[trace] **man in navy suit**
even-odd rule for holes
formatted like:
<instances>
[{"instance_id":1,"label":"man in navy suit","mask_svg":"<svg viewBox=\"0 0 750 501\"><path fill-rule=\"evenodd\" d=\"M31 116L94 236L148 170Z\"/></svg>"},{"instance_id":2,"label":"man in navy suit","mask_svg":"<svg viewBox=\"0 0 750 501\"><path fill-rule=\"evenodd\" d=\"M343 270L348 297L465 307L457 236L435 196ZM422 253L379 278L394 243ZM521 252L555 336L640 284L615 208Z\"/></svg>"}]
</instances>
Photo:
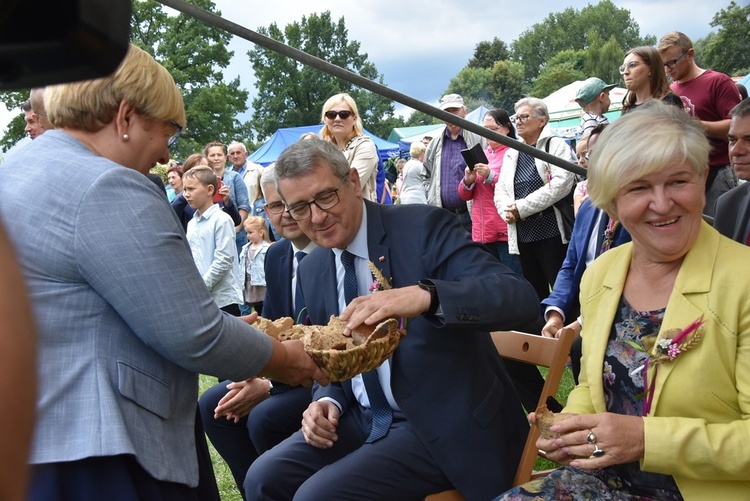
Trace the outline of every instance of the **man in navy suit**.
<instances>
[{"instance_id":1,"label":"man in navy suit","mask_svg":"<svg viewBox=\"0 0 750 501\"><path fill-rule=\"evenodd\" d=\"M579 310L579 289L582 276L588 265L605 250L630 241L630 236L626 229L615 221L611 221L606 212L593 206L589 200L585 200L579 209L564 262L558 273L551 294L541 302L546 323L541 334L547 337L557 337L568 319L575 318L567 325L580 334L582 327L578 318ZM577 384L580 370L581 339L578 335L571 350L572 371ZM600 124L592 130L589 136L587 156L591 154L596 143L607 124Z\"/></svg>"},{"instance_id":2,"label":"man in navy suit","mask_svg":"<svg viewBox=\"0 0 750 501\"><path fill-rule=\"evenodd\" d=\"M412 499L454 487L469 499L490 499L511 486L528 428L518 397L489 336L489 331L514 328L533 320L538 314L535 292L529 283L499 263L483 246L472 241L451 212L425 205L385 206L363 201L359 177L333 144L321 141L302 141L289 146L276 163L277 185L290 215L319 247L305 259L298 274L312 324L327 324L330 315L341 314L349 329L395 317L408 317L407 333L391 358L374 371L334 385L332 389L314 388L313 401L303 415L302 429L259 458L250 469L244 485L248 499ZM373 283L367 261L379 268L394 288L368 294ZM383 431L383 411L390 416ZM348 300L354 287L359 297ZM377 380L376 392L368 381Z\"/></svg>"},{"instance_id":3,"label":"man in navy suit","mask_svg":"<svg viewBox=\"0 0 750 501\"><path fill-rule=\"evenodd\" d=\"M311 389L300 386L295 387L261 378L252 378L242 382L223 381L203 393L199 400L199 408L205 431L212 443L229 467L240 491L244 495L242 484L249 467L258 456L283 440L300 428L302 413L310 402ZM264 302L263 317L272 320L283 317L295 317L295 304L302 299L295 297L298 252L308 253L317 247L299 228L296 222L285 213L285 207L275 187L275 177L273 169L266 169L261 176L260 185L266 201L265 210L276 232L285 237L268 249L265 260L266 292Z\"/></svg>"},{"instance_id":4,"label":"man in navy suit","mask_svg":"<svg viewBox=\"0 0 750 501\"><path fill-rule=\"evenodd\" d=\"M722 195L718 200L716 208L714 226L721 233L741 243L750 245L750 183L746 182ZM745 99L729 112L732 117L728 135L729 153L730 161L738 178L745 181L750 181L750 100Z\"/></svg>"}]
</instances>

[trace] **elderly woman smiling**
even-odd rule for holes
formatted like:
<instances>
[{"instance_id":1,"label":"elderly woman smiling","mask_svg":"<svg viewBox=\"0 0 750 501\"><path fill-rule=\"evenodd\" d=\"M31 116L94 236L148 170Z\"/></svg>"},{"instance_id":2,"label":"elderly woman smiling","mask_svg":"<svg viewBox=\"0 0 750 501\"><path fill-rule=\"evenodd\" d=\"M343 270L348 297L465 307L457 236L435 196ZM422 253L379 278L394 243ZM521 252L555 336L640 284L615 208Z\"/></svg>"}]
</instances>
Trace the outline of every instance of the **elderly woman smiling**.
<instances>
[{"instance_id":1,"label":"elderly woman smiling","mask_svg":"<svg viewBox=\"0 0 750 501\"><path fill-rule=\"evenodd\" d=\"M616 217L632 236L632 241L600 255L586 272L581 283L583 354L580 384L571 392L561 420L550 429L560 437L539 440L536 445L564 468L508 492L501 499L601 498L608 492L611 499L714 499L750 499L750 456L746 449L750 434L750 254L750 249L723 237L701 219L709 144L700 123L677 108L654 101L637 112L622 117L603 133L589 164L589 192L592 202Z\"/></svg>"}]
</instances>

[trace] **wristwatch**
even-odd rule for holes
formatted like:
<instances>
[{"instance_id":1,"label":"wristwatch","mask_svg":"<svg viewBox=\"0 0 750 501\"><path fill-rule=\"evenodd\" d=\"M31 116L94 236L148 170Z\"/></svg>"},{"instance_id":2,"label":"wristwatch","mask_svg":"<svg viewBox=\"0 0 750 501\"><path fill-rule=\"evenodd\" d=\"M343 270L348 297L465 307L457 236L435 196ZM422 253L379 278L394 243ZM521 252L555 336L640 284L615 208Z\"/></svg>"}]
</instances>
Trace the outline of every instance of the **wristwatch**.
<instances>
[{"instance_id":1,"label":"wristwatch","mask_svg":"<svg viewBox=\"0 0 750 501\"><path fill-rule=\"evenodd\" d=\"M425 290L430 293L431 300L429 308L425 314L430 316L435 314L438 308L439 303L436 286L432 281L427 279L424 279L417 282L417 284L421 289Z\"/></svg>"}]
</instances>

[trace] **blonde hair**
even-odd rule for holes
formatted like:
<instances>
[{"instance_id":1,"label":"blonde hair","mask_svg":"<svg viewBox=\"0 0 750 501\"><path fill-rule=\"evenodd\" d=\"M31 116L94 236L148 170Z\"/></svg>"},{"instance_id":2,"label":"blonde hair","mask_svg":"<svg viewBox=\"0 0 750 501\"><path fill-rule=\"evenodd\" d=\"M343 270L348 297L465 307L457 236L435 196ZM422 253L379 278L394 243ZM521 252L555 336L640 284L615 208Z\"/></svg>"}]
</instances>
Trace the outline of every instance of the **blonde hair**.
<instances>
[{"instance_id":1,"label":"blonde hair","mask_svg":"<svg viewBox=\"0 0 750 501\"><path fill-rule=\"evenodd\" d=\"M410 158L416 158L420 156L425 153L426 147L422 141L415 141L410 144Z\"/></svg>"},{"instance_id":2,"label":"blonde hair","mask_svg":"<svg viewBox=\"0 0 750 501\"><path fill-rule=\"evenodd\" d=\"M690 38L682 32L672 31L662 37L657 46L657 50L661 52L668 49L673 46L677 47L684 53L693 48L693 44Z\"/></svg>"},{"instance_id":3,"label":"blonde hair","mask_svg":"<svg viewBox=\"0 0 750 501\"><path fill-rule=\"evenodd\" d=\"M699 176L703 176L707 167L710 146L700 122L677 107L652 100L642 106L635 112L624 115L605 129L596 144L588 163L588 194L593 204L611 213L615 212L615 198L622 187L635 180L664 169L676 163L688 162Z\"/></svg>"},{"instance_id":4,"label":"blonde hair","mask_svg":"<svg viewBox=\"0 0 750 501\"><path fill-rule=\"evenodd\" d=\"M195 179L205 186L214 186L214 194L218 192L218 179L212 168L201 165L197 165L184 172L183 176L183 180L188 179Z\"/></svg>"},{"instance_id":5,"label":"blonde hair","mask_svg":"<svg viewBox=\"0 0 750 501\"><path fill-rule=\"evenodd\" d=\"M270 242L270 236L267 230L267 224L265 219L261 216L248 216L244 223L244 227L251 226L255 226L258 231L263 235L263 238L266 242Z\"/></svg>"},{"instance_id":6,"label":"blonde hair","mask_svg":"<svg viewBox=\"0 0 750 501\"><path fill-rule=\"evenodd\" d=\"M329 98L323 105L321 116L321 121L324 125L321 131L320 135L322 139L335 143L334 138L327 126L325 119L325 113L333 108L335 104L342 102L347 104L356 118L354 124L353 132L352 136L360 136L364 135L363 130L363 126L356 103L350 95L346 93L340 93Z\"/></svg>"},{"instance_id":7,"label":"blonde hair","mask_svg":"<svg viewBox=\"0 0 750 501\"><path fill-rule=\"evenodd\" d=\"M112 122L122 102L126 102L133 106L138 113L149 119L165 121L174 121L182 127L186 127L186 116L182 97L170 73L147 53L131 43L125 59L114 73L104 78L51 86L45 89L44 101L49 119L55 127L61 127L96 132Z\"/></svg>"}]
</instances>

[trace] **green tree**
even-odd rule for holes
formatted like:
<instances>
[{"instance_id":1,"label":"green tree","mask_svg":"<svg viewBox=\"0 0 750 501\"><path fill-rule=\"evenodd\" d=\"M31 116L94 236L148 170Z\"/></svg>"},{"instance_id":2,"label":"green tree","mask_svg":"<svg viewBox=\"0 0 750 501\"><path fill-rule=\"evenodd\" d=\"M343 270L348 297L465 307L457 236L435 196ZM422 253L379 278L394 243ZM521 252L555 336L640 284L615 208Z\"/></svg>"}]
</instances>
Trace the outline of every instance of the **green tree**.
<instances>
[{"instance_id":1,"label":"green tree","mask_svg":"<svg viewBox=\"0 0 750 501\"><path fill-rule=\"evenodd\" d=\"M549 14L543 22L535 24L520 35L518 39L511 44L513 59L524 65L524 78L530 83L537 76L550 59L560 52L567 49L578 50L587 50L591 44L591 38L595 33L600 39L607 40L614 36L623 52L629 48L641 45L654 45L655 37L641 37L639 26L631 17L629 10L619 8L610 0L603 0L595 5L589 5L578 11L572 8L567 8L562 12Z\"/></svg>"},{"instance_id":2,"label":"green tree","mask_svg":"<svg viewBox=\"0 0 750 501\"><path fill-rule=\"evenodd\" d=\"M248 92L240 87L239 77L226 83L222 72L228 65L233 53L226 48L232 36L219 29L208 26L192 17L181 13L175 16L167 14L160 3L153 0L134 0L131 28L132 41L155 57L172 75L183 96L185 104L188 125L177 144L173 155L182 158L201 149L210 141L218 140L226 143L236 140L247 140L252 138L251 129L237 119L237 115L247 110ZM195 5L212 12L220 14L211 0L191 0Z\"/></svg>"},{"instance_id":3,"label":"green tree","mask_svg":"<svg viewBox=\"0 0 750 501\"><path fill-rule=\"evenodd\" d=\"M473 58L468 63L468 68L484 68L491 69L497 61L510 59L510 52L505 42L496 37L491 41L484 41L480 42L476 45Z\"/></svg>"},{"instance_id":4,"label":"green tree","mask_svg":"<svg viewBox=\"0 0 750 501\"><path fill-rule=\"evenodd\" d=\"M719 11L713 18L710 26L719 28L718 32L704 46L702 52L702 64L717 71L731 75L739 70L750 67L750 4L740 6L735 1L731 1L728 7Z\"/></svg>"},{"instance_id":5,"label":"green tree","mask_svg":"<svg viewBox=\"0 0 750 501\"><path fill-rule=\"evenodd\" d=\"M343 92L349 93L357 103L360 115L366 128L375 134L385 138L390 132L389 123L393 123L394 107L388 99L358 88L347 82L262 47L247 52L256 76L257 97L253 101L253 122L260 138L269 136L279 128L319 123L322 106L330 96ZM367 78L382 83L382 77L368 58L367 54L360 51L360 42L348 40L348 33L343 16L336 23L332 20L330 11L319 14L312 14L286 26L283 31L274 22L266 28L259 28L258 32L312 55Z\"/></svg>"},{"instance_id":6,"label":"green tree","mask_svg":"<svg viewBox=\"0 0 750 501\"><path fill-rule=\"evenodd\" d=\"M21 114L13 118L6 129L3 131L3 135L0 139L0 149L6 151L20 140L24 138L26 134L24 130L25 126L25 122L23 112ZM6 91L0 93L0 101L4 103L6 107L9 111L20 107L23 102L29 97L29 90L22 90L20 91Z\"/></svg>"},{"instance_id":7,"label":"green tree","mask_svg":"<svg viewBox=\"0 0 750 501\"><path fill-rule=\"evenodd\" d=\"M450 80L448 88L444 94L455 93L459 94L463 97L465 101L471 101L477 104L484 104L485 106L492 107L493 95L492 97L491 86L492 68L474 67L468 66L459 71L456 77ZM469 103L465 103L468 108L474 108Z\"/></svg>"},{"instance_id":8,"label":"green tree","mask_svg":"<svg viewBox=\"0 0 750 501\"><path fill-rule=\"evenodd\" d=\"M542 70L539 75L534 81L534 86L531 92L534 97L544 98L560 88L573 82L587 78L587 75L582 71L586 60L586 51L580 50L564 50L555 55Z\"/></svg>"},{"instance_id":9,"label":"green tree","mask_svg":"<svg viewBox=\"0 0 750 501\"><path fill-rule=\"evenodd\" d=\"M524 69L522 64L517 62L503 60L495 63L492 69L492 74L490 80L490 87L492 91L492 101L495 107L503 108L512 114L516 102L526 94L526 88L524 82Z\"/></svg>"},{"instance_id":10,"label":"green tree","mask_svg":"<svg viewBox=\"0 0 750 501\"><path fill-rule=\"evenodd\" d=\"M614 36L611 36L607 42L603 43L601 38L596 35L592 35L592 46L585 52L586 56L583 71L586 77L597 77L608 83L615 83L621 86L621 76L618 69L622 62L624 53L617 40Z\"/></svg>"}]
</instances>

